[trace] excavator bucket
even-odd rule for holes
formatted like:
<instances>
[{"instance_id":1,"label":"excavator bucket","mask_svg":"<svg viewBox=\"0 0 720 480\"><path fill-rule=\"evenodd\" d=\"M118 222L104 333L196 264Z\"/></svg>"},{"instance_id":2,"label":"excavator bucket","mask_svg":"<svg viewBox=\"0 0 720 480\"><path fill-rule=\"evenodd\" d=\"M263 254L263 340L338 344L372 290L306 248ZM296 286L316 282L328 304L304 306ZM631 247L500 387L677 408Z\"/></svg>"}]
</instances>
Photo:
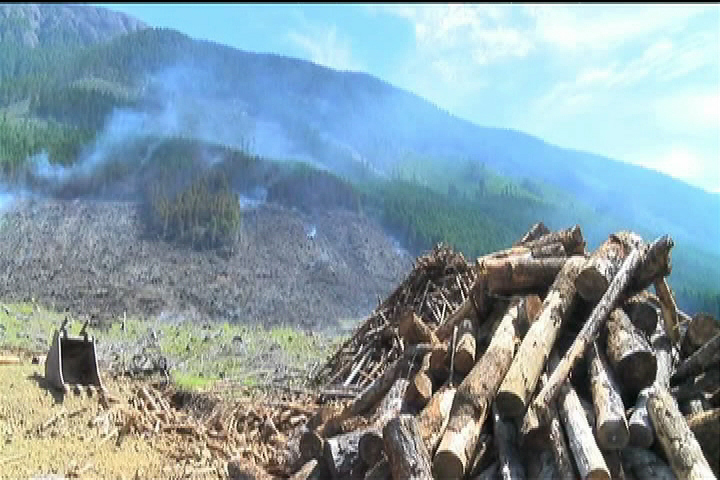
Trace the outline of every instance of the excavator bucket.
<instances>
[{"instance_id":1,"label":"excavator bucket","mask_svg":"<svg viewBox=\"0 0 720 480\"><path fill-rule=\"evenodd\" d=\"M66 328L67 318L58 330L55 330L52 343L45 362L45 377L49 384L57 389L64 390L70 385L94 386L101 390L102 388L97 361L94 337L89 337L85 331L87 321L82 329L80 336L69 336Z\"/></svg>"}]
</instances>

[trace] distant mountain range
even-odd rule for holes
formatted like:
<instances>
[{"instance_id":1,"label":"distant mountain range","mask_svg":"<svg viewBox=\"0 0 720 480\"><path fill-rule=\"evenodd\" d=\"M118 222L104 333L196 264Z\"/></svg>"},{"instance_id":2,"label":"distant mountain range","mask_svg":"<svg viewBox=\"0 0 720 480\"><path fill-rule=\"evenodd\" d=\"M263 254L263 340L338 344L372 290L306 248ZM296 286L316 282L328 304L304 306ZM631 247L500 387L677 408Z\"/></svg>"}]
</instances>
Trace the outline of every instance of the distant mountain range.
<instances>
[{"instance_id":1,"label":"distant mountain range","mask_svg":"<svg viewBox=\"0 0 720 480\"><path fill-rule=\"evenodd\" d=\"M480 194L488 188L503 189L553 207L555 218L539 218L557 229L581 222L593 247L617 229L631 229L651 236L669 233L678 244L694 248L693 257L720 260L720 197L655 171L601 156L551 145L533 136L514 130L482 127L452 115L420 97L366 74L337 71L298 59L247 52L210 42L195 40L177 31L151 28L134 18L90 6L28 5L5 4L0 7L0 50L8 60L0 68L0 106L6 119L19 123L50 124L95 132L96 137L117 141L144 133L187 136L242 149L271 158L301 160L352 180L401 177L447 193L454 187L462 195ZM709 279L716 287L720 278Z\"/></svg>"}]
</instances>

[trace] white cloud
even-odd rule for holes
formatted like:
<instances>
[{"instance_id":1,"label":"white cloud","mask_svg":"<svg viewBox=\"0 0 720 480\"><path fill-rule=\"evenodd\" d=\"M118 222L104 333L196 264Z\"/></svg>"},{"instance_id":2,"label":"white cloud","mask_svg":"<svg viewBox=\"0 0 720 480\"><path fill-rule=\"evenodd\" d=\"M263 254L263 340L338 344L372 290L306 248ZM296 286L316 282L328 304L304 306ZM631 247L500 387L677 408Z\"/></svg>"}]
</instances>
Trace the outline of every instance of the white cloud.
<instances>
[{"instance_id":1,"label":"white cloud","mask_svg":"<svg viewBox=\"0 0 720 480\"><path fill-rule=\"evenodd\" d=\"M352 57L350 44L348 39L338 36L337 27L334 25L328 28L320 28L316 26L308 29L308 32L302 33L296 31L292 31L287 34L289 39L306 52L309 59L315 63L332 68L340 70L348 70L359 71L364 70L363 66Z\"/></svg>"},{"instance_id":2,"label":"white cloud","mask_svg":"<svg viewBox=\"0 0 720 480\"><path fill-rule=\"evenodd\" d=\"M699 185L709 191L720 191L720 175L717 160L707 159L698 153L687 147L679 145L673 145L664 153L648 161L642 162L645 166L652 168L667 174L675 178L680 179L692 184Z\"/></svg>"},{"instance_id":3,"label":"white cloud","mask_svg":"<svg viewBox=\"0 0 720 480\"><path fill-rule=\"evenodd\" d=\"M694 90L680 91L661 98L654 105L654 112L655 120L664 131L670 134L696 135L714 137L716 144L720 147L720 90Z\"/></svg>"}]
</instances>

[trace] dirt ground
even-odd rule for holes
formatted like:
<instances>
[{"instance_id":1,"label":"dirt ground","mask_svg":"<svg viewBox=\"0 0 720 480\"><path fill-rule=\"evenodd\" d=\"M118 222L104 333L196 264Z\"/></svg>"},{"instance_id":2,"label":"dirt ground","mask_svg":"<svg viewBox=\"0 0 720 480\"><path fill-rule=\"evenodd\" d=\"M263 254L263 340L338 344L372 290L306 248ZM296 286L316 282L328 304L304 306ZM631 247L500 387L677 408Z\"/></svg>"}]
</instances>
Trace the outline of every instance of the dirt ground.
<instances>
[{"instance_id":1,"label":"dirt ground","mask_svg":"<svg viewBox=\"0 0 720 480\"><path fill-rule=\"evenodd\" d=\"M132 203L83 200L53 200L30 197L19 199L0 215L0 297L4 302L36 302L53 310L67 310L75 317L89 317L101 321L118 319L125 313L131 316L179 316L192 321L225 321L258 325L287 325L316 330L331 329L337 332L340 321L362 318L377 306L378 298L384 298L412 267L412 257L398 248L376 223L364 216L344 210L329 210L309 214L267 203L244 211L238 245L232 253L195 251L147 237L143 230L138 206Z\"/></svg>"},{"instance_id":2,"label":"dirt ground","mask_svg":"<svg viewBox=\"0 0 720 480\"><path fill-rule=\"evenodd\" d=\"M32 364L32 355L26 352L0 351L0 356L20 356L22 364L0 366L0 376L4 384L0 396L0 479L43 478L124 479L227 478L227 462L232 458L242 458L241 463L251 466L276 464L280 448L287 440L290 429L303 423L312 412L312 406L301 402L294 403L305 415L293 414L291 402L273 402L275 409L262 408L262 399L247 402L237 401L243 396L204 396L205 402L186 400L190 393L174 394L173 399L182 398L182 402L167 404L159 393L157 384L146 380L114 379L105 373L101 374L107 394L75 388L64 394L48 387L45 381L43 364ZM149 403L138 402L140 388L153 394L157 405L166 404L165 415L160 407L153 413ZM275 419L274 435L266 436L268 418ZM221 422L230 422L233 432L223 429Z\"/></svg>"}]
</instances>

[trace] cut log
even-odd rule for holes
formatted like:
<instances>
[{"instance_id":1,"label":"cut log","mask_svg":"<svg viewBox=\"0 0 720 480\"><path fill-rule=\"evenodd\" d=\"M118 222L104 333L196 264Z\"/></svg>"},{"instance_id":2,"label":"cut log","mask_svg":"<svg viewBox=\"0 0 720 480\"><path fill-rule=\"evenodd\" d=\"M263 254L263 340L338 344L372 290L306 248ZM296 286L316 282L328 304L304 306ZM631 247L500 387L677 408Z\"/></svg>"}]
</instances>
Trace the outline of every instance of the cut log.
<instances>
[{"instance_id":1,"label":"cut log","mask_svg":"<svg viewBox=\"0 0 720 480\"><path fill-rule=\"evenodd\" d=\"M672 388L671 392L676 401L683 402L694 398L705 397L706 394L711 394L720 389L720 368L716 367L712 367L698 375L689 379L677 386Z\"/></svg>"},{"instance_id":2,"label":"cut log","mask_svg":"<svg viewBox=\"0 0 720 480\"><path fill-rule=\"evenodd\" d=\"M392 474L390 466L387 460L384 456L381 460L372 467L367 470L364 480L392 480Z\"/></svg>"},{"instance_id":3,"label":"cut log","mask_svg":"<svg viewBox=\"0 0 720 480\"><path fill-rule=\"evenodd\" d=\"M704 455L698 442L680 411L675 401L666 389L656 385L650 392L648 403L648 408L656 435L665 455L668 459L672 470L678 478L687 479L711 479L715 477Z\"/></svg>"},{"instance_id":4,"label":"cut log","mask_svg":"<svg viewBox=\"0 0 720 480\"><path fill-rule=\"evenodd\" d=\"M581 479L610 479L610 474L602 453L596 443L592 430L576 392L566 380L561 387L558 397L558 409L568 437L570 447Z\"/></svg>"},{"instance_id":5,"label":"cut log","mask_svg":"<svg viewBox=\"0 0 720 480\"><path fill-rule=\"evenodd\" d=\"M656 293L663 303L663 293L657 290L658 281L668 287L663 277L667 277L671 272L671 265L670 252L674 245L673 240L667 235L658 238L650 245L643 246L642 251L642 261L632 278L630 285L628 285L628 293L631 295L644 290L654 283L656 288ZM672 339L672 332L668 332Z\"/></svg>"},{"instance_id":6,"label":"cut log","mask_svg":"<svg viewBox=\"0 0 720 480\"><path fill-rule=\"evenodd\" d=\"M462 382L458 388L450 414L450 419L434 458L433 465L433 473L440 478L459 478L465 475L470 460L477 444L481 429L489 413L490 403L494 397L501 382L510 366L517 341L516 332L516 323L520 305L514 304L507 310L494 334L489 347Z\"/></svg>"},{"instance_id":7,"label":"cut log","mask_svg":"<svg viewBox=\"0 0 720 480\"><path fill-rule=\"evenodd\" d=\"M393 478L397 479L420 480L426 480L432 478L430 456L422 440L416 419L413 415L403 414L390 420L385 426L383 430L384 447L391 469Z\"/></svg>"},{"instance_id":8,"label":"cut log","mask_svg":"<svg viewBox=\"0 0 720 480\"><path fill-rule=\"evenodd\" d=\"M584 258L579 256L569 258L553 282L542 304L540 313L523 338L514 360L498 391L497 398L498 409L503 416L519 417L523 415L534 391L547 359L565 320L572 310L576 299L575 280L584 262Z\"/></svg>"},{"instance_id":9,"label":"cut log","mask_svg":"<svg viewBox=\"0 0 720 480\"><path fill-rule=\"evenodd\" d=\"M421 361L425 354L430 352L433 347L431 344L418 344L404 350L402 355L389 366L385 370L379 377L366 387L364 391L350 404L343 410L343 416L348 417L365 413L380 401L385 395L399 376L407 377L410 371L412 371L415 363Z\"/></svg>"},{"instance_id":10,"label":"cut log","mask_svg":"<svg viewBox=\"0 0 720 480\"><path fill-rule=\"evenodd\" d=\"M647 449L629 447L621 451L621 457L625 473L630 473L639 480L645 479L662 480L677 480L672 471L662 458L661 458L652 451Z\"/></svg>"},{"instance_id":11,"label":"cut log","mask_svg":"<svg viewBox=\"0 0 720 480\"><path fill-rule=\"evenodd\" d=\"M369 466L373 466L383 457L383 446L382 431L385 425L389 421L400 413L407 388L409 384L408 380L404 378L398 378L378 406L371 421L371 427L367 429L359 439L358 448L358 452L361 459Z\"/></svg>"},{"instance_id":12,"label":"cut log","mask_svg":"<svg viewBox=\"0 0 720 480\"><path fill-rule=\"evenodd\" d=\"M626 257L620 270L615 276L608 289L593 310L590 316L559 364L554 370L547 383L530 406L536 410L538 418L543 418L543 422L547 421L546 409L557 393L558 389L562 385L577 362L584 354L589 344L595 340L599 330L603 325L610 312L614 310L620 296L633 273L640 263L641 257L640 253L636 248Z\"/></svg>"},{"instance_id":13,"label":"cut log","mask_svg":"<svg viewBox=\"0 0 720 480\"><path fill-rule=\"evenodd\" d=\"M450 360L450 341L446 341L441 343L434 345L430 354L429 367L429 372L432 378L441 383L445 381L449 376Z\"/></svg>"},{"instance_id":14,"label":"cut log","mask_svg":"<svg viewBox=\"0 0 720 480\"><path fill-rule=\"evenodd\" d=\"M454 361L454 370L462 375L467 374L472 368L475 362L476 356L476 337L478 325L476 317L472 315L465 318L460 324L458 332L458 341Z\"/></svg>"},{"instance_id":15,"label":"cut log","mask_svg":"<svg viewBox=\"0 0 720 480\"><path fill-rule=\"evenodd\" d=\"M436 328L434 332L439 341L443 342L449 339L452 335L454 329L465 318L472 315L481 320L485 317L490 310L492 303L487 294L487 276L480 264L477 268L478 272L472 287L470 293L458 309L449 315L445 322Z\"/></svg>"},{"instance_id":16,"label":"cut log","mask_svg":"<svg viewBox=\"0 0 720 480\"><path fill-rule=\"evenodd\" d=\"M568 256L562 243L559 242L535 247L530 250L532 258L563 257Z\"/></svg>"},{"instance_id":17,"label":"cut log","mask_svg":"<svg viewBox=\"0 0 720 480\"><path fill-rule=\"evenodd\" d=\"M328 471L323 462L321 462L316 459L312 459L306 463L294 474L289 477L289 480L322 480L328 477Z\"/></svg>"},{"instance_id":18,"label":"cut log","mask_svg":"<svg viewBox=\"0 0 720 480\"><path fill-rule=\"evenodd\" d=\"M597 303L608 288L614 277L620 268L624 259L630 251L629 247L618 235L612 234L601 246L596 249L582 267L577 277L575 282L578 294L589 303ZM639 237L635 241L642 241Z\"/></svg>"},{"instance_id":19,"label":"cut log","mask_svg":"<svg viewBox=\"0 0 720 480\"><path fill-rule=\"evenodd\" d=\"M398 333L403 340L405 347L418 344L425 343L432 345L438 343L437 337L431 328L411 309L408 309L401 314L398 324Z\"/></svg>"},{"instance_id":20,"label":"cut log","mask_svg":"<svg viewBox=\"0 0 720 480\"><path fill-rule=\"evenodd\" d=\"M535 240L547 234L550 234L551 232L543 222L538 222L531 226L527 233L517 242L512 246L521 246L525 244Z\"/></svg>"},{"instance_id":21,"label":"cut log","mask_svg":"<svg viewBox=\"0 0 720 480\"><path fill-rule=\"evenodd\" d=\"M700 313L693 316L681 341L680 353L682 358L687 358L709 341L720 331L720 323L710 314Z\"/></svg>"},{"instance_id":22,"label":"cut log","mask_svg":"<svg viewBox=\"0 0 720 480\"><path fill-rule=\"evenodd\" d=\"M695 436L716 477L720 476L720 407L697 414L687 417L688 426Z\"/></svg>"},{"instance_id":23,"label":"cut log","mask_svg":"<svg viewBox=\"0 0 720 480\"><path fill-rule=\"evenodd\" d=\"M507 422L502 419L495 403L493 401L493 429L494 441L498 451L498 456L499 468L502 473L503 478L518 480L526 478L526 472L516 447L516 433L514 424Z\"/></svg>"},{"instance_id":24,"label":"cut log","mask_svg":"<svg viewBox=\"0 0 720 480\"><path fill-rule=\"evenodd\" d=\"M633 325L648 336L652 335L655 330L660 315L656 306L650 299L648 292L642 292L633 296L626 301L624 307Z\"/></svg>"},{"instance_id":25,"label":"cut log","mask_svg":"<svg viewBox=\"0 0 720 480\"><path fill-rule=\"evenodd\" d=\"M449 419L450 412L456 392L456 387L449 382L439 389L432 397L428 403L418 416L418 422L421 435L424 443L430 455L434 454L438 444L443 435Z\"/></svg>"},{"instance_id":26,"label":"cut log","mask_svg":"<svg viewBox=\"0 0 720 480\"><path fill-rule=\"evenodd\" d=\"M560 242L564 247L567 255L584 255L586 243L579 225L562 230L545 234L536 239L521 243L523 247L532 248Z\"/></svg>"},{"instance_id":27,"label":"cut log","mask_svg":"<svg viewBox=\"0 0 720 480\"><path fill-rule=\"evenodd\" d=\"M414 375L407 389L406 399L405 403L419 410L425 407L433 393L433 384L429 373L430 365L430 360L432 353L429 353L424 356L420 369Z\"/></svg>"},{"instance_id":28,"label":"cut log","mask_svg":"<svg viewBox=\"0 0 720 480\"><path fill-rule=\"evenodd\" d=\"M699 374L709 366L717 364L720 360L720 332L709 341L679 365L678 366L671 378L671 384L676 385L685 378Z\"/></svg>"},{"instance_id":29,"label":"cut log","mask_svg":"<svg viewBox=\"0 0 720 480\"><path fill-rule=\"evenodd\" d=\"M323 457L333 479L341 479L345 480L363 467L363 463L359 456L358 449L359 440L366 429L359 429L326 439L324 446L324 453Z\"/></svg>"},{"instance_id":30,"label":"cut log","mask_svg":"<svg viewBox=\"0 0 720 480\"><path fill-rule=\"evenodd\" d=\"M608 332L607 345L607 355L619 382L622 386L624 392L631 396L637 394L640 390L653 384L657 371L657 360L653 351L643 335L633 325L624 310L617 308L611 312L607 325Z\"/></svg>"},{"instance_id":31,"label":"cut log","mask_svg":"<svg viewBox=\"0 0 720 480\"><path fill-rule=\"evenodd\" d=\"M483 265L487 273L488 291L492 294L505 294L520 293L544 289L552 282L566 261L567 257L553 258L508 257L510 258L500 260L492 259L484 260Z\"/></svg>"},{"instance_id":32,"label":"cut log","mask_svg":"<svg viewBox=\"0 0 720 480\"><path fill-rule=\"evenodd\" d=\"M591 389L596 423L596 437L599 447L604 450L616 450L624 448L629 442L629 433L627 420L625 416L625 410L617 383L604 355L599 349L595 340L588 350L588 361L590 368Z\"/></svg>"}]
</instances>

